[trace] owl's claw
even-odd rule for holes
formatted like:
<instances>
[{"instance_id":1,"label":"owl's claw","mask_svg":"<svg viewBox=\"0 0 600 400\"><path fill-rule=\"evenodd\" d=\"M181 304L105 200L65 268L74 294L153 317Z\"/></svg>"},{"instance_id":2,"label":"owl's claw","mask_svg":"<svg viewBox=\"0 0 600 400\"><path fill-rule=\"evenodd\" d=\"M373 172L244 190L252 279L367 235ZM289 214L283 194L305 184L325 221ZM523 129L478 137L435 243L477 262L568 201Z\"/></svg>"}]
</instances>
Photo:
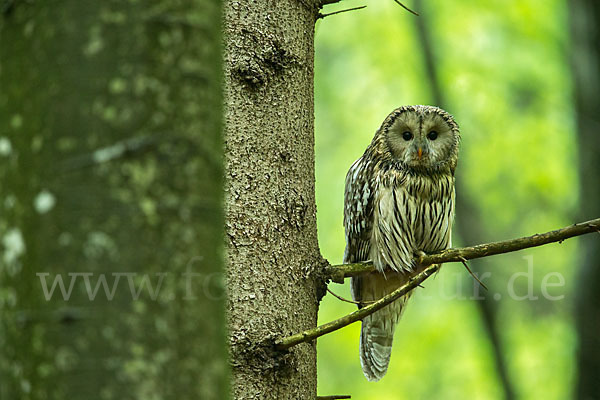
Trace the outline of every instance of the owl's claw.
<instances>
[{"instance_id":1,"label":"owl's claw","mask_svg":"<svg viewBox=\"0 0 600 400\"><path fill-rule=\"evenodd\" d=\"M417 261L419 261L428 254L420 250L417 250L414 255Z\"/></svg>"}]
</instances>

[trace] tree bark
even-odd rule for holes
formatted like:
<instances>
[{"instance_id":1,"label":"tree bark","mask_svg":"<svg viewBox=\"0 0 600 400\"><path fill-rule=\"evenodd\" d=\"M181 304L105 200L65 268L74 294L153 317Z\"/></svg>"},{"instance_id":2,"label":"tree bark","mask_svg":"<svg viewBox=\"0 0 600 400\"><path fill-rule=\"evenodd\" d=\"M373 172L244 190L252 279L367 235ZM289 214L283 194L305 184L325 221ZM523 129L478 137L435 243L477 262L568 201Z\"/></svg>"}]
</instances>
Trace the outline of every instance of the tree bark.
<instances>
[{"instance_id":1,"label":"tree bark","mask_svg":"<svg viewBox=\"0 0 600 400\"><path fill-rule=\"evenodd\" d=\"M0 18L0 399L224 399L227 395L223 286L219 284L223 230L222 196L221 69L220 5L210 0L191 2L114 0L98 2L71 0L59 2L2 1ZM49 291L56 277L62 278L67 290L73 282L72 294L63 297L58 286L50 296L44 295L43 282ZM100 287L94 296L92 292L103 275L114 297Z\"/></svg>"},{"instance_id":2,"label":"tree bark","mask_svg":"<svg viewBox=\"0 0 600 400\"><path fill-rule=\"evenodd\" d=\"M575 85L575 101L579 140L580 193L582 215L600 214L600 159L598 155L600 151L600 99L598 95L600 90L600 5L596 0L571 0L570 5L570 18L572 37L572 62ZM600 399L600 328L600 249L597 238L582 238L580 242L582 255L576 293L575 314L579 347L577 355L578 373L576 395L578 399Z\"/></svg>"},{"instance_id":3,"label":"tree bark","mask_svg":"<svg viewBox=\"0 0 600 400\"><path fill-rule=\"evenodd\" d=\"M310 1L284 0L276 2L263 0L249 2L230 0L225 3L225 57L226 129L226 225L228 240L228 285L233 395L234 399L313 399L316 395L316 343L308 343L281 354L273 352L274 337L282 337L316 325L319 284L315 277L322 263L317 241L314 184L313 85L314 23L319 9Z\"/></svg>"}]
</instances>

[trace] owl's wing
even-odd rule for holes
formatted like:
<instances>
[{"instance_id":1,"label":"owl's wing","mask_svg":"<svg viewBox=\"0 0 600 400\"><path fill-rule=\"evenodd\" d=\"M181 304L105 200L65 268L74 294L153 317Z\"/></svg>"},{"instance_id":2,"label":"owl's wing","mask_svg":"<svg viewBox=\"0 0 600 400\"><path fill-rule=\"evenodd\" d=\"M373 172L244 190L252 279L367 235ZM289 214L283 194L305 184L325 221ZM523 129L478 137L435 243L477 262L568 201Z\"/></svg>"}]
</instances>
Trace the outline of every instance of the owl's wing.
<instances>
[{"instance_id":1,"label":"owl's wing","mask_svg":"<svg viewBox=\"0 0 600 400\"><path fill-rule=\"evenodd\" d=\"M370 260L372 234L374 219L374 199L375 193L374 168L370 161L363 156L352 165L346 177L345 193L344 221L346 236L346 247L343 262L348 263ZM385 375L390 358L395 327L406 299L402 298L391 305L367 317L362 321L360 345L360 358L363 371L368 380L376 381ZM377 300L403 284L404 275L396 275L386 278L383 274L373 273L351 278L352 296L356 302Z\"/></svg>"},{"instance_id":2,"label":"owl's wing","mask_svg":"<svg viewBox=\"0 0 600 400\"><path fill-rule=\"evenodd\" d=\"M351 263L369 260L371 247L371 235L373 224L373 193L371 180L373 175L370 170L370 162L363 156L352 164L346 176L345 185L344 218L344 222L346 241L346 246L344 254L344 263Z\"/></svg>"}]
</instances>

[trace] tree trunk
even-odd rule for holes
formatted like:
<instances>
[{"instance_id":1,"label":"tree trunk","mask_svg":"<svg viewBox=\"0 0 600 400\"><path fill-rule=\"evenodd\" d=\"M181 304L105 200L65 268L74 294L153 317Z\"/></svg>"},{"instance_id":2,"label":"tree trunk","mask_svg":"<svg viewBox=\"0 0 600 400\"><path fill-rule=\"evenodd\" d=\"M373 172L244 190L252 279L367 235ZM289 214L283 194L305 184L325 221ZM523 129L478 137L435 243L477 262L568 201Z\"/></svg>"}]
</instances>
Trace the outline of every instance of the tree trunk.
<instances>
[{"instance_id":1,"label":"tree trunk","mask_svg":"<svg viewBox=\"0 0 600 400\"><path fill-rule=\"evenodd\" d=\"M151 1L88 1L38 2L6 0L0 6L0 399L222 399L227 397L224 326L224 294L219 282L223 228L221 182L220 6L211 0L191 2ZM108 287L92 291L104 277ZM65 294L53 283L62 278Z\"/></svg>"},{"instance_id":2,"label":"tree trunk","mask_svg":"<svg viewBox=\"0 0 600 400\"><path fill-rule=\"evenodd\" d=\"M572 61L575 84L576 111L579 136L579 143L581 218L600 215L600 159L598 155L600 151L600 99L598 95L600 89L600 4L595 0L574 0L570 3L572 40ZM576 390L578 399L600 399L600 302L600 249L597 236L580 238L582 259L577 286L577 294L575 310L579 343L578 358L578 378Z\"/></svg>"},{"instance_id":3,"label":"tree trunk","mask_svg":"<svg viewBox=\"0 0 600 400\"><path fill-rule=\"evenodd\" d=\"M314 343L296 346L286 354L273 353L271 344L275 337L316 326L319 285L314 276L322 262L317 241L314 186L313 88L313 38L317 7L310 1L287 0L277 1L258 0L251 2L230 0L225 3L225 9L226 177L226 226L228 238L228 276L229 320L233 382L232 392L235 399L313 399L316 395L316 349Z\"/></svg>"}]
</instances>

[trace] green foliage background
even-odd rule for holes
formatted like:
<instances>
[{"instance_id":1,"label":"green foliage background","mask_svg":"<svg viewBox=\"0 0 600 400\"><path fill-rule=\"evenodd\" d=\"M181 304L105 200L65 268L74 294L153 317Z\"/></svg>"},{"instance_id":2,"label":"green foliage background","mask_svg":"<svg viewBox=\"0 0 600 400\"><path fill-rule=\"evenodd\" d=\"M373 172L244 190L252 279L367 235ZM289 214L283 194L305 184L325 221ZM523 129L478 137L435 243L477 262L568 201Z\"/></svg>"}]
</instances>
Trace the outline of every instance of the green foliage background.
<instances>
[{"instance_id":1,"label":"green foliage background","mask_svg":"<svg viewBox=\"0 0 600 400\"><path fill-rule=\"evenodd\" d=\"M578 201L576 138L570 65L567 4L562 1L523 0L519 2L487 1L454 2L428 0L417 11L427 15L441 88L448 104L444 107L453 114L461 127L462 140L459 168L464 190L459 196L468 196L480 209L485 235L479 242L509 238L550 230L574 222ZM415 18L390 0L366 2L367 9L325 18L317 24L315 84L318 230L322 254L332 263L341 263L344 247L342 220L344 177L349 166L364 150L387 113L403 104L432 104L431 90L415 25ZM358 399L503 399L492 351L474 296L473 282L461 265L449 264L413 296L396 332L393 355L387 376L378 383L368 383L362 374L358 354L360 323L318 339L319 395L349 394ZM575 376L575 333L571 313L575 293L574 280L577 258L577 238L564 243L492 258L480 272L491 272L486 281L496 302L499 332L510 378L519 399L562 399L571 397ZM511 298L508 283L515 272L527 272L530 261L533 266L531 294L539 299L521 301ZM356 309L329 295L324 298L319 315L320 324ZM555 301L543 297L542 282L558 283L555 272L564 276L565 286L548 287L549 295L565 297ZM522 275L514 280L514 292L521 297L529 291L527 279ZM353 0L327 7L324 12L365 4ZM337 293L350 298L349 284L331 286ZM461 238L454 235L454 245L461 245Z\"/></svg>"}]
</instances>

